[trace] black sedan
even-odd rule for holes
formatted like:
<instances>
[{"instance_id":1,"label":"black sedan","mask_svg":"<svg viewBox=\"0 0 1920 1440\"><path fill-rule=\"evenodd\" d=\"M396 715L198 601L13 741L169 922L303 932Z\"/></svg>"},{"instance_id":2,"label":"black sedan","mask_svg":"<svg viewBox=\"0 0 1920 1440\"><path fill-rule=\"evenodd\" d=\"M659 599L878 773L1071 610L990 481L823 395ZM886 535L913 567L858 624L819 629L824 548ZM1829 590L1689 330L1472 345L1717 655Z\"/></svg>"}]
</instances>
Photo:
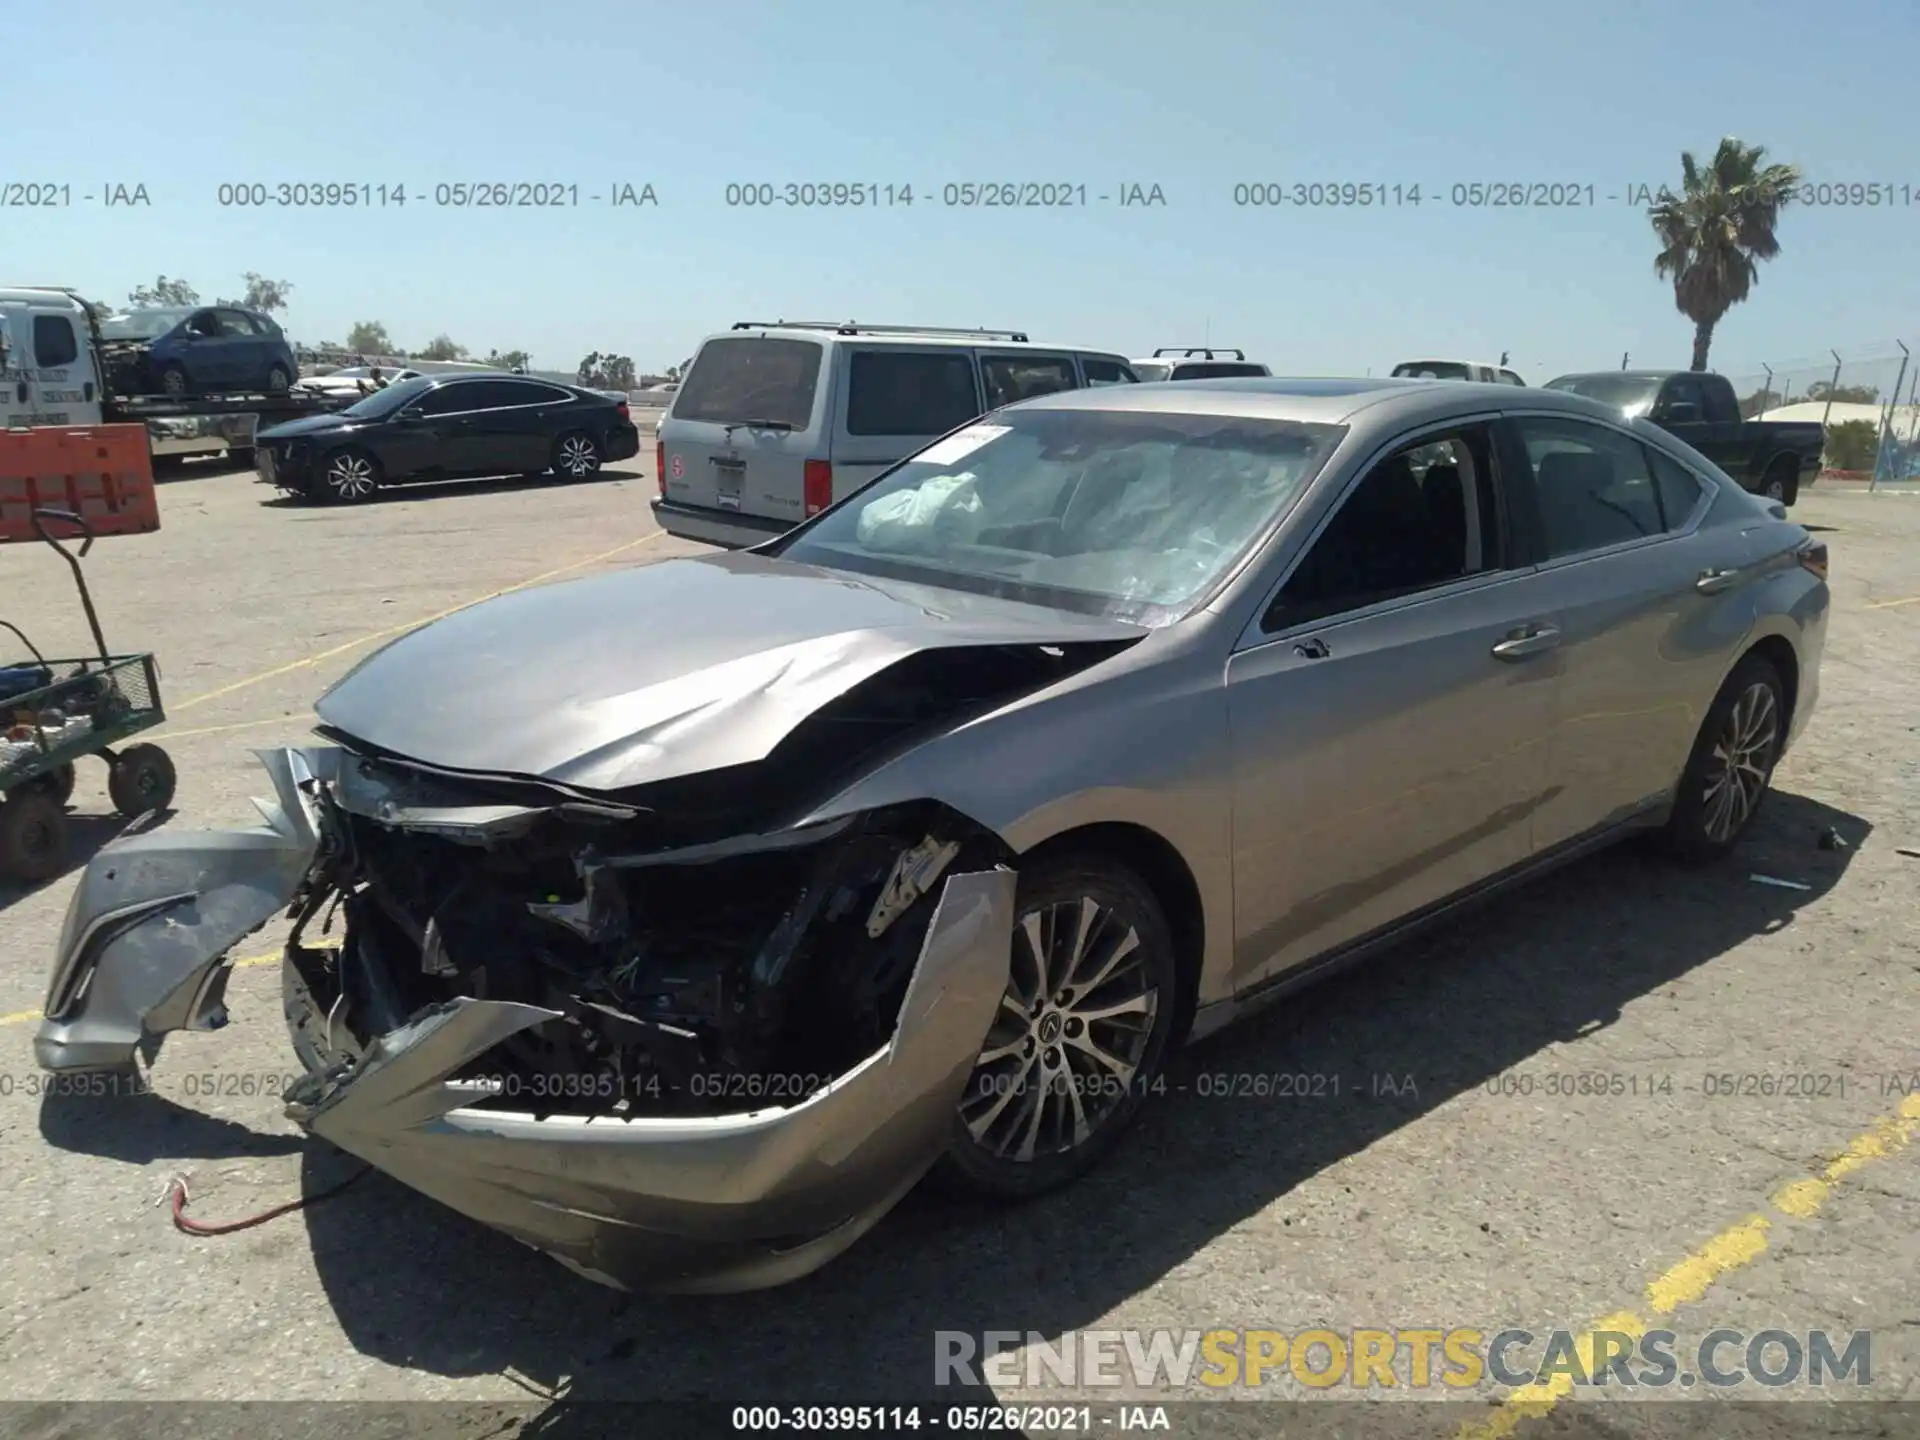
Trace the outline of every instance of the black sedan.
<instances>
[{"instance_id":1,"label":"black sedan","mask_svg":"<svg viewBox=\"0 0 1920 1440\"><path fill-rule=\"evenodd\" d=\"M350 503L368 500L383 485L413 481L501 475L589 477L605 462L627 459L638 453L639 437L625 400L573 386L505 373L422 376L393 384L340 411L272 426L256 433L256 459L261 477L282 489L315 500Z\"/></svg>"}]
</instances>

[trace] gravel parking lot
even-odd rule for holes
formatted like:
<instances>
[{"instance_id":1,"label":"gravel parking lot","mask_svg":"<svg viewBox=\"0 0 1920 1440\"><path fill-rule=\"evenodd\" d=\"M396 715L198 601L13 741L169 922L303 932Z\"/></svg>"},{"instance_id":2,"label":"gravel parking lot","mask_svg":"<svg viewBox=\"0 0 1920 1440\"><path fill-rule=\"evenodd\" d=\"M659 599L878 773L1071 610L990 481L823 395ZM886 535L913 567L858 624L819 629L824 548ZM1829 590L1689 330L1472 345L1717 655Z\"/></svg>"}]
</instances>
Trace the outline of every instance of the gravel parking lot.
<instances>
[{"instance_id":1,"label":"gravel parking lot","mask_svg":"<svg viewBox=\"0 0 1920 1440\"><path fill-rule=\"evenodd\" d=\"M250 1215L351 1175L355 1161L302 1138L268 1090L295 1066L280 1020L273 926L247 944L224 1033L171 1037L143 1097L41 1096L30 1041L72 875L32 892L0 891L0 1232L12 1250L0 1287L0 1397L31 1401L270 1400L459 1401L476 1408L411 1412L410 1427L491 1434L561 1390L574 1399L945 1405L992 1396L934 1387L934 1332L1120 1329L1569 1329L1666 1326L1693 1340L1715 1329L1873 1331L1870 1385L1845 1399L1920 1400L1920 1101L1920 859L1898 851L1920 846L1920 498L1821 488L1795 509L1831 546L1835 603L1819 712L1735 865L1688 874L1630 846L1583 862L1178 1059L1173 1084L1112 1162L1073 1190L1020 1210L993 1214L917 1196L838 1263L782 1291L722 1299L629 1298L598 1288L376 1174L317 1206L220 1239L181 1236L156 1201L173 1174L190 1176L193 1215L213 1221ZM159 735L181 773L173 826L246 824L265 781L250 750L301 740L311 698L385 637L492 593L700 550L653 530L651 447L591 484L418 486L350 510L290 507L246 474L193 473L162 486L159 534L99 542L86 565L110 642L159 654L171 719ZM0 548L0 608L49 652L84 653L87 632L63 565L41 546ZM75 798L76 862L113 834L101 766L85 760ZM113 1428L56 1406L12 1412L9 1429L47 1435ZM1514 1422L1491 1385L1450 1393L1449 1424ZM1807 1402L1832 1392L1747 1387L1733 1397ZM630 616L634 645L673 616ZM264 1421L233 1412L234 1433L265 1433ZM1290 1376L1265 1393L1313 1394Z\"/></svg>"}]
</instances>

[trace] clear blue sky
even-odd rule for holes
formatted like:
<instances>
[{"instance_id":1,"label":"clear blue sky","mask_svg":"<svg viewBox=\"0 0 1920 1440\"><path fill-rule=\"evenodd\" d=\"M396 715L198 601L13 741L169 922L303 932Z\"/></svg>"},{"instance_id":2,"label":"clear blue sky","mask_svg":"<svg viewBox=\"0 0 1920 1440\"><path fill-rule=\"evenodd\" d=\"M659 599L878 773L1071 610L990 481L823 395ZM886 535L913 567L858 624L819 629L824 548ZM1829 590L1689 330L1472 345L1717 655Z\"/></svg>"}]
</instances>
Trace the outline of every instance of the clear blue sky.
<instances>
[{"instance_id":1,"label":"clear blue sky","mask_svg":"<svg viewBox=\"0 0 1920 1440\"><path fill-rule=\"evenodd\" d=\"M1677 181L1678 153L1735 134L1822 179L1909 186L1904 208L1791 210L1754 298L1728 315L1713 348L1716 369L1920 339L1920 168L1911 113L1920 10L1913 0L1806 1L1339 0L1335 3L1083 0L602 3L598 0L326 0L318 5L96 2L13 6L4 24L11 80L0 179L70 182L71 209L0 211L0 283L63 283L112 301L155 273L186 277L207 297L237 292L248 269L295 283L287 327L302 342L341 338L354 319L381 319L402 345L445 332L470 348L527 348L538 367L569 368L590 348L630 354L643 370L682 360L702 334L744 317L831 316L909 323L1007 326L1134 354L1211 335L1291 373L1374 373L1411 356L1511 357L1528 379L1619 364L1685 364L1690 330L1651 271L1652 236L1627 187ZM913 207L831 211L729 209L728 181L910 183ZM223 181L404 184L404 209L240 210L217 203ZM1250 181L1420 184L1423 205L1341 211L1236 208L1233 186ZM1595 186L1597 209L1476 212L1445 203L1451 184L1501 180ZM498 212L435 207L436 185L498 179L578 184L579 208ZM1086 209L971 211L937 204L944 184L1045 180L1088 188ZM80 198L113 182L146 185L151 207L108 210ZM620 182L654 186L658 207L614 209L586 198ZM1159 184L1166 206L1131 210L1093 197Z\"/></svg>"}]
</instances>

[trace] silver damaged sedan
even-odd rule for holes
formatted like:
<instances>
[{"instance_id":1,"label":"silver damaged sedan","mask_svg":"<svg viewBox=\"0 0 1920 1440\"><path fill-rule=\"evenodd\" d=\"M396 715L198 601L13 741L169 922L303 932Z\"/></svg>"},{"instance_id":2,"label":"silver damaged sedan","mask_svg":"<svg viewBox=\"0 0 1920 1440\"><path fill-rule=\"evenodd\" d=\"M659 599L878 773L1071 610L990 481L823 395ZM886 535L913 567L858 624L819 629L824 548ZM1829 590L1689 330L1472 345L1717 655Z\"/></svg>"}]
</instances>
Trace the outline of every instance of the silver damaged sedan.
<instances>
[{"instance_id":1,"label":"silver damaged sedan","mask_svg":"<svg viewBox=\"0 0 1920 1440\"><path fill-rule=\"evenodd\" d=\"M223 1025L232 946L285 911L284 1009L306 1077L287 1098L302 1125L422 1191L610 1285L681 1291L765 1287L812 1271L852 1244L930 1170L986 1196L1017 1200L1065 1183L1100 1159L1162 1082L1168 1050L1491 891L1636 830L1654 831L1681 861L1710 862L1736 845L1815 701L1829 603L1826 547L1670 435L1574 395L1454 382L1233 380L1056 393L970 423L798 528L753 550L669 561L496 598L393 641L319 700L316 745L262 754L276 792L258 829L128 836L86 867L62 935L35 1050L54 1072L150 1064L165 1032Z\"/></svg>"}]
</instances>

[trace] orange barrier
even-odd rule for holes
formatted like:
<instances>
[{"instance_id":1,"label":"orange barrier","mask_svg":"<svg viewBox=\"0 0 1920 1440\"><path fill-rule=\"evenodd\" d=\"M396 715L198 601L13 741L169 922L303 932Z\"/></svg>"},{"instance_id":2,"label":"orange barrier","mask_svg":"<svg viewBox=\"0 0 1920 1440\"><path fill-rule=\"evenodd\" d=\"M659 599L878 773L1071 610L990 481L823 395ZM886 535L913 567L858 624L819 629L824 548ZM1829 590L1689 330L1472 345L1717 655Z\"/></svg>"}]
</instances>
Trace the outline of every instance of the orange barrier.
<instances>
[{"instance_id":1,"label":"orange barrier","mask_svg":"<svg viewBox=\"0 0 1920 1440\"><path fill-rule=\"evenodd\" d=\"M39 540L30 515L36 507L73 511L87 520L96 536L139 534L158 530L160 523L147 431L138 424L0 430L0 543ZM76 536L73 527L50 523L48 528L62 540Z\"/></svg>"}]
</instances>

